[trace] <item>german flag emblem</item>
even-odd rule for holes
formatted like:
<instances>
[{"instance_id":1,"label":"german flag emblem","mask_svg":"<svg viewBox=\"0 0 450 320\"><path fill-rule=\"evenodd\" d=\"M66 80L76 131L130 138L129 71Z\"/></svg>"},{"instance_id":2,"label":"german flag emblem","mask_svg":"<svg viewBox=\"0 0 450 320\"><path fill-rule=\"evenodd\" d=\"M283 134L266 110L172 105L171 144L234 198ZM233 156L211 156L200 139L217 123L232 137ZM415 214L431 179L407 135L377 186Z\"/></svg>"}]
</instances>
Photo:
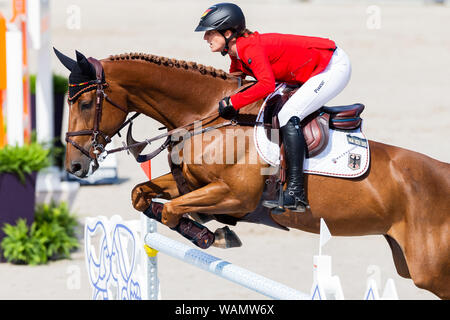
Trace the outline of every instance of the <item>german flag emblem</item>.
<instances>
[{"instance_id":1,"label":"german flag emblem","mask_svg":"<svg viewBox=\"0 0 450 320\"><path fill-rule=\"evenodd\" d=\"M205 17L205 16L214 9L210 8L208 9L202 14L201 18Z\"/></svg>"}]
</instances>

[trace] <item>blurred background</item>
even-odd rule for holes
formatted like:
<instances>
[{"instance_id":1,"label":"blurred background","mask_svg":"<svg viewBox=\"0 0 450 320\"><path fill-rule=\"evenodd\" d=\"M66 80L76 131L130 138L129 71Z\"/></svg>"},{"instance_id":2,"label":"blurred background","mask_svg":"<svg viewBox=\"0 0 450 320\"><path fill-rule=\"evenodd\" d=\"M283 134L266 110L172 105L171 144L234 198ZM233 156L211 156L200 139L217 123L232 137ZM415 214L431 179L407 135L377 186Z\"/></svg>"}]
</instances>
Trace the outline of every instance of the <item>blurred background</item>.
<instances>
[{"instance_id":1,"label":"blurred background","mask_svg":"<svg viewBox=\"0 0 450 320\"><path fill-rule=\"evenodd\" d=\"M243 0L234 2L243 8L249 30L297 34L330 38L346 51L352 61L352 77L345 90L326 105L362 103L367 107L363 114L365 135L370 139L416 151L445 162L450 162L450 150L447 138L450 132L450 4L446 1L405 0L401 1L346 1ZM200 0L125 0L54 0L49 2L50 16L50 44L75 59L75 50L98 59L121 53L140 52L197 62L228 71L229 59L210 52L202 33L193 32L202 12L215 2ZM244 242L241 248L223 250L212 248L210 253L300 290L309 292L312 279L312 256L318 253L318 236L295 230L285 232L256 225L242 224L232 228ZM333 273L340 276L345 298L362 300L368 276L376 276L382 288L387 278L394 279L400 299L437 299L433 294L415 287L411 280L401 278L396 273L388 244L382 236L334 237L323 250L333 258ZM83 239L80 235L81 248L71 254L71 260L53 261L45 265L31 267L0 262L0 299L89 299L91 295L84 263ZM147 179L143 171L130 155L117 154L113 167L111 183L81 185L69 200L70 210L76 213L82 227L87 216L120 214L124 219L138 219L140 214L131 207L130 195L133 187ZM260 295L241 288L162 255L159 269L163 299L261 299ZM138 118L134 129L137 140L154 136L160 125L151 119ZM160 174L169 172L166 153L162 153L152 163L152 172ZM51 71L67 78L68 72L51 53ZM0 10L7 20L12 17L12 0L0 0ZM31 49L29 55L29 71L34 74L39 68L39 55ZM67 102L63 103L61 129L63 136L67 127ZM185 241L163 226L159 226L158 231L179 241ZM208 226L212 230L221 225L212 221ZM74 286L68 285L74 277L80 281ZM115 138L114 144L120 147L122 139ZM71 180L61 172L61 180Z\"/></svg>"}]
</instances>

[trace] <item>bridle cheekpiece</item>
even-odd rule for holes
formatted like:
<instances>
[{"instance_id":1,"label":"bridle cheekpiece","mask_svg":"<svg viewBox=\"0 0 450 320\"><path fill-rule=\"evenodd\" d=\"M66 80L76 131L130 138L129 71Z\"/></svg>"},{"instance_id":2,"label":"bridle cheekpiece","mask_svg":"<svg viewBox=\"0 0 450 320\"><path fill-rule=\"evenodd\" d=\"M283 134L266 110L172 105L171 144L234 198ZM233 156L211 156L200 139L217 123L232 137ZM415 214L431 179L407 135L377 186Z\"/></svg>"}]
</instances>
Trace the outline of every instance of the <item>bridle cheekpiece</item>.
<instances>
[{"instance_id":1,"label":"bridle cheekpiece","mask_svg":"<svg viewBox=\"0 0 450 320\"><path fill-rule=\"evenodd\" d=\"M91 57L87 60L94 66L96 73L96 80L93 80L77 84L69 84L69 102L72 103L82 94L96 89L95 108L94 125L93 129L70 132L66 132L65 140L89 158L92 160L98 161L99 155L105 151L105 147L107 143L111 142L111 138L122 128L122 126L111 135L108 135L99 129L102 115L103 101L105 99L114 106L128 115L128 110L125 108L111 101L104 91L104 90L108 85L105 80L102 63L94 58ZM78 136L82 136L85 135L90 135L92 140L91 147L87 150L71 139L71 137ZM105 145L99 142L99 135L105 140ZM93 149L92 153L96 156L94 158L90 154L90 149Z\"/></svg>"}]
</instances>

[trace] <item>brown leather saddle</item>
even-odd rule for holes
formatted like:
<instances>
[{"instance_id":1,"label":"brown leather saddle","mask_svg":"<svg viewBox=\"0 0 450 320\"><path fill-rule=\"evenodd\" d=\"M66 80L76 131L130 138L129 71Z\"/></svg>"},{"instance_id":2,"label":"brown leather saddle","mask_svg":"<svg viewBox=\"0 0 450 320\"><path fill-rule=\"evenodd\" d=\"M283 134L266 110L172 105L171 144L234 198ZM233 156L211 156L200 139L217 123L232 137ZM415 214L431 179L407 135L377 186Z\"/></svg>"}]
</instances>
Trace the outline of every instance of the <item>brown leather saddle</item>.
<instances>
[{"instance_id":1,"label":"brown leather saddle","mask_svg":"<svg viewBox=\"0 0 450 320\"><path fill-rule=\"evenodd\" d=\"M327 146L329 138L329 128L337 130L354 130L360 127L362 121L360 116L365 108L363 104L357 103L356 104L330 107L324 106L304 119L301 123L308 150L307 158L316 156L322 152ZM278 114L282 107L288 100L300 87L287 85L280 94L275 95L267 101L264 111L264 123L271 125L275 129L279 128ZM266 130L267 137L270 139L270 130Z\"/></svg>"}]
</instances>

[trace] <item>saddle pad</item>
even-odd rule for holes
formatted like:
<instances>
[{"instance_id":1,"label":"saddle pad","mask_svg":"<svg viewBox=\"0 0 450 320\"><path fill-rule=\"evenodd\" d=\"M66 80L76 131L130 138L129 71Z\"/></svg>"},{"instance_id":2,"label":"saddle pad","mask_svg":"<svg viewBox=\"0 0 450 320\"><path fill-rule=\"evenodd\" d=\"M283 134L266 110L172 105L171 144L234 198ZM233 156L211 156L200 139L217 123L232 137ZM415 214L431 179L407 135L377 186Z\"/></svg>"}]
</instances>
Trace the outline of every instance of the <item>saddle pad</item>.
<instances>
[{"instance_id":1,"label":"saddle pad","mask_svg":"<svg viewBox=\"0 0 450 320\"><path fill-rule=\"evenodd\" d=\"M369 143L365 136L361 130L362 124L358 129L346 131L329 129L329 141L325 149L319 154L311 158L306 158L304 162L304 172L310 174L347 178L355 178L364 174L369 167L370 156ZM271 135L273 141L269 140L266 134L266 131L263 126L254 126L254 142L258 153L264 161L273 166L279 166L279 160L280 152L278 144L278 134L274 130ZM257 122L262 122L264 118L264 103L257 117Z\"/></svg>"}]
</instances>

